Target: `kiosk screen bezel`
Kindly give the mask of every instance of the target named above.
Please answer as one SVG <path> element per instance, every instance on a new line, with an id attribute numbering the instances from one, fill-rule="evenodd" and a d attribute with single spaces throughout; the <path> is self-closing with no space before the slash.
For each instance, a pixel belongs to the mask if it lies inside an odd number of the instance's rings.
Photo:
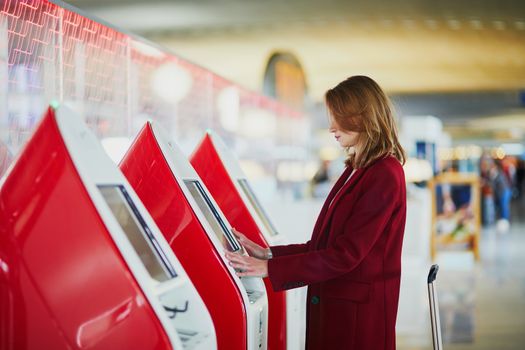
<path id="1" fill-rule="evenodd" d="M 158 281 L 163 282 L 171 279 L 177 277 L 177 273 L 165 254 L 158 241 L 149 228 L 124 186 L 120 185 L 97 185 L 98 189 L 109 208 L 147 270 L 151 277 Z"/>
<path id="2" fill-rule="evenodd" d="M 269 218 L 266 212 L 261 205 L 250 186 L 246 179 L 239 179 L 238 182 L 243 191 L 248 198 L 253 207 L 257 213 L 263 224 L 266 228 L 270 235 L 275 236 L 279 234 L 275 227 Z"/>
<path id="3" fill-rule="evenodd" d="M 221 216 L 211 201 L 209 197 L 198 180 L 183 180 L 186 186 L 207 220 L 212 229 L 217 237 L 223 244 L 226 249 L 233 252 L 240 251 L 241 247 L 232 232 L 228 229 Z M 214 218 L 214 222 L 210 222 L 210 215 L 207 215 L 206 210 Z M 220 228 L 222 231 L 222 238 L 220 235 L 216 228 Z"/>

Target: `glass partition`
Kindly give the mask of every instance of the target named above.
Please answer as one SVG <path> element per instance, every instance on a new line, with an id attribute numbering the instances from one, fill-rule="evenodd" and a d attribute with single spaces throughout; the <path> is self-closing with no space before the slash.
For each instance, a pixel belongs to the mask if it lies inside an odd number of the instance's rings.
<path id="1" fill-rule="evenodd" d="M 28 1 L 6 0 L 0 2 L 0 148 L 0 164 L 10 164 L 30 136 L 38 121 L 51 101 L 65 102 L 78 112 L 101 140 L 132 139 L 147 119 L 158 121 L 188 155 L 208 128 L 219 134 L 241 159 L 249 159 L 258 163 L 264 171 L 262 177 L 273 177 L 275 157 L 268 157 L 269 152 L 276 153 L 278 146 L 293 145 L 304 148 L 307 139 L 296 131 L 309 129 L 291 123 L 308 121 L 302 114 L 272 99 L 238 85 L 174 54 L 168 50 L 137 36 L 115 28 L 61 1 L 32 0 Z M 276 122 L 284 127 L 274 128 Z M 244 147 L 248 142 L 252 147 Z"/>

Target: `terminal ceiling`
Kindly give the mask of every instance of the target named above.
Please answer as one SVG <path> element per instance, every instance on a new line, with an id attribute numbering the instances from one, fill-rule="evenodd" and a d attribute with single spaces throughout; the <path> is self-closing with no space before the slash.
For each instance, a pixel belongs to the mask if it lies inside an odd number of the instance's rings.
<path id="1" fill-rule="evenodd" d="M 174 52 L 223 76 L 255 90 L 261 90 L 263 72 L 269 56 L 276 51 L 287 51 L 296 55 L 302 64 L 306 74 L 309 94 L 314 101 L 320 101 L 324 91 L 348 75 L 365 74 L 372 76 L 391 94 L 407 101 L 409 113 L 420 113 L 418 105 L 426 100 L 430 111 L 455 124 L 478 117 L 503 117 L 518 125 L 525 117 L 523 95 L 525 88 L 525 0 L 442 1 L 408 0 L 387 1 L 299 0 L 199 0 L 187 1 L 149 0 L 70 0 L 71 4 L 126 30 L 136 33 L 168 47 Z M 455 99 L 452 106 L 442 105 L 448 95 Z M 485 101 L 473 106 L 473 101 Z"/>

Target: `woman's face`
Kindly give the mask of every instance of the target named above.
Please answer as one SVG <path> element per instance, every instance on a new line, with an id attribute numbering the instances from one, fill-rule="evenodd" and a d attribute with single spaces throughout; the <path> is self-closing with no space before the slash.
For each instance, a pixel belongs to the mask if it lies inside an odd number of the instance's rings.
<path id="1" fill-rule="evenodd" d="M 341 129 L 333 117 L 330 116 L 329 132 L 333 133 L 340 146 L 344 148 L 350 147 L 354 147 L 357 145 L 359 134 L 359 132 L 349 131 Z"/>

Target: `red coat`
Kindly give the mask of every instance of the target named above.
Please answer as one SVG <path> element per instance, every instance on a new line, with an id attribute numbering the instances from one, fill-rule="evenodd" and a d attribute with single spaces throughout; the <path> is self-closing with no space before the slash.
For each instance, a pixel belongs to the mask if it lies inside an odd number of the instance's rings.
<path id="1" fill-rule="evenodd" d="M 349 166 L 343 173 L 328 196 L 314 228 L 311 240 L 306 243 L 271 247 L 274 258 L 268 261 L 269 280 L 276 291 L 308 285 L 307 304 L 307 324 L 306 345 L 308 350 L 326 349 L 395 350 L 395 327 L 399 294 L 401 267 L 401 253 L 406 213 L 406 189 L 403 168 L 394 157 L 386 157 L 375 162 L 366 168 L 358 169 L 348 182 L 343 184 L 352 171 Z"/>

